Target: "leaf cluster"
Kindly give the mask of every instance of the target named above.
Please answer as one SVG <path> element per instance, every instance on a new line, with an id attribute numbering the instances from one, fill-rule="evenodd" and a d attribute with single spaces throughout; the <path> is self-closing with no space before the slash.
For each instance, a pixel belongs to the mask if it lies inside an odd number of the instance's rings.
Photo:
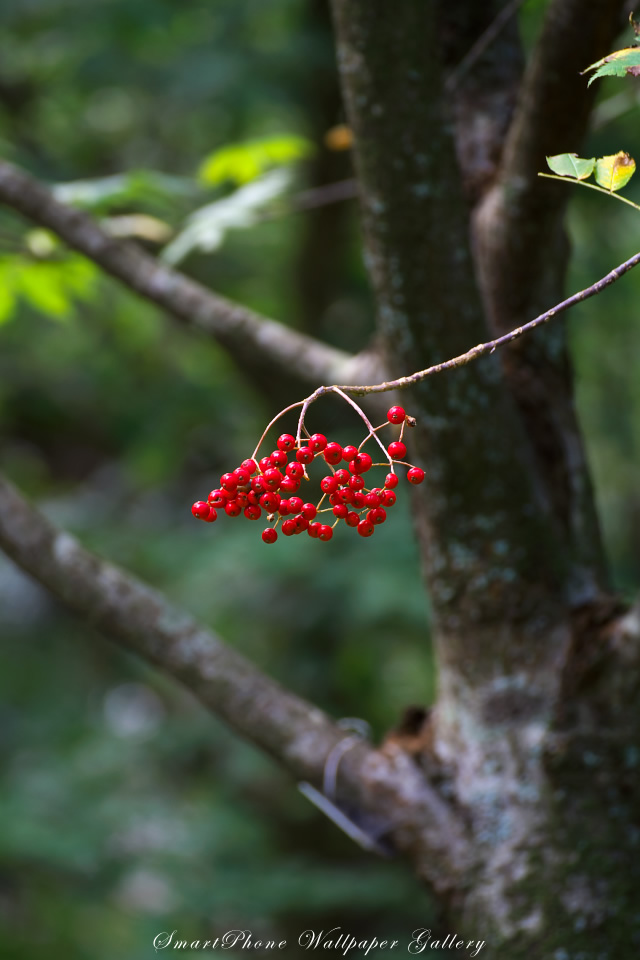
<path id="1" fill-rule="evenodd" d="M 596 158 L 584 159 L 573 153 L 560 154 L 546 158 L 549 167 L 556 175 L 582 181 L 587 179 L 593 174 L 598 185 L 609 192 L 614 192 L 620 190 L 629 182 L 635 171 L 636 167 L 635 160 L 622 150 L 615 154 L 597 159 Z"/>

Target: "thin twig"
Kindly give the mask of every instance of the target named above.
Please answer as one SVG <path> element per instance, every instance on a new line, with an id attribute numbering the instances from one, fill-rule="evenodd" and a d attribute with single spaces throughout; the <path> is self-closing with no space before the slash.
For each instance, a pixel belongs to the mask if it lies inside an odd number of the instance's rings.
<path id="1" fill-rule="evenodd" d="M 557 180 L 563 182 L 588 188 L 604 194 L 620 201 L 640 211 L 640 206 L 615 192 L 606 189 L 598 185 L 590 183 L 570 177 L 565 177 L 541 172 L 537 174 L 540 177 Z"/>
<path id="2" fill-rule="evenodd" d="M 305 190 L 293 196 L 290 201 L 290 209 L 286 212 L 295 212 L 313 209 L 358 197 L 358 186 L 355 178 L 348 178 Z"/>
<path id="3" fill-rule="evenodd" d="M 478 38 L 457 66 L 447 78 L 445 82 L 445 88 L 447 92 L 452 92 L 461 80 L 491 44 L 525 0 L 513 0 L 503 8 L 487 28 Z"/>
<path id="4" fill-rule="evenodd" d="M 301 442 L 301 437 L 303 429 L 305 429 L 305 420 L 306 414 L 311 403 L 326 393 L 330 389 L 322 386 L 316 390 L 302 402 L 302 407 L 299 418 L 296 435 L 296 446 L 300 448 Z"/>
<path id="5" fill-rule="evenodd" d="M 597 294 L 618 280 L 625 274 L 640 263 L 640 251 L 590 286 L 576 293 L 524 325 L 514 329 L 498 338 L 475 346 L 465 353 L 407 376 L 374 385 L 338 385 L 341 391 L 361 396 L 371 394 L 406 388 L 422 381 L 432 375 L 463 366 L 482 356 L 493 353 L 496 349 L 519 338 L 524 334 L 545 324 L 550 320 L 571 307 Z M 331 388 L 323 388 L 325 392 Z"/>
<path id="6" fill-rule="evenodd" d="M 364 422 L 368 429 L 369 433 L 367 438 L 373 437 L 377 442 L 391 466 L 393 465 L 392 459 L 387 450 L 378 436 L 375 430 L 362 409 L 339 387 L 333 385 L 332 391 L 340 396 L 355 409 Z"/>
<path id="7" fill-rule="evenodd" d="M 268 424 L 258 442 L 251 458 L 255 460 L 260 447 L 269 431 L 276 422 L 285 414 L 291 410 L 304 405 L 306 401 L 297 401 L 280 411 Z"/>

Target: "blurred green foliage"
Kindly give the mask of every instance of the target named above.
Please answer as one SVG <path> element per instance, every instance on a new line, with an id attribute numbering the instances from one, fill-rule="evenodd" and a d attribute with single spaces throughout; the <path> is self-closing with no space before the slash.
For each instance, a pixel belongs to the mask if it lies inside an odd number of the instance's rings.
<path id="1" fill-rule="evenodd" d="M 19 308 L 19 298 L 38 311 L 53 319 L 63 320 L 71 314 L 75 299 L 88 297 L 94 287 L 97 271 L 93 264 L 84 258 L 76 255 L 66 257 L 60 262 L 40 261 L 16 254 L 8 256 L 0 256 L 0 324 L 8 320 Z"/>
<path id="2" fill-rule="evenodd" d="M 226 467 L 250 453 L 272 411 L 269 391 L 254 385 L 214 343 L 183 331 L 44 235 L 2 213 L 0 252 L 6 322 L 0 333 L 0 430 L 3 469 L 86 543 L 169 593 L 274 675 L 338 715 L 363 715 L 381 735 L 408 702 L 429 700 L 433 687 L 426 608 L 407 511 L 367 549 L 349 537 L 339 544 L 286 543 L 287 550 L 267 550 L 249 524 L 209 527 L 193 522 L 189 507 Z M 340 925 L 356 932 L 404 933 L 431 919 L 429 903 L 400 866 L 365 855 L 318 813 L 274 764 L 231 735 L 187 695 L 72 619 L 6 561 L 0 561 L 0 749 L 4 763 L 0 792 L 0 912 L 2 956 L 30 960 L 47 949 L 70 960 L 150 957 L 154 934 L 174 927 L 193 939 L 238 926 L 295 940 L 303 928 Z M 335 86 L 328 24 L 318 26 L 305 3 L 113 1 L 92 6 L 90 19 L 70 2 L 3 3 L 0 14 L 0 141 L 4 153 L 56 185 L 57 196 L 111 220 L 144 213 L 178 231 L 193 209 L 234 195 L 234 182 L 204 184 L 196 178 L 202 163 L 233 143 L 252 143 L 257 173 L 306 154 L 318 127 L 302 81 L 309 70 L 324 71 Z M 221 292 L 301 327 L 305 325 L 304 299 L 296 280 L 296 258 L 312 217 L 282 214 L 231 235 L 214 255 L 192 254 L 186 268 Z M 345 206 L 337 240 L 343 259 L 324 331 L 342 346 L 357 347 L 371 327 L 354 211 Z M 291 190 L 314 184 L 308 167 L 299 166 Z M 229 167 L 232 181 L 248 179 Z"/>
<path id="3" fill-rule="evenodd" d="M 285 136 L 263 138 L 236 144 L 229 144 L 216 150 L 204 159 L 198 171 L 199 178 L 203 183 L 214 186 L 229 180 L 239 185 L 246 183 L 258 177 L 272 167 L 288 163 L 308 156 L 312 149 L 310 142 L 300 136 L 291 135 Z"/>
<path id="4" fill-rule="evenodd" d="M 167 592 L 279 679 L 338 716 L 364 716 L 378 738 L 409 702 L 428 703 L 435 690 L 426 607 L 406 498 L 400 497 L 396 517 L 365 544 L 344 533 L 328 545 L 296 538 L 267 549 L 250 523 L 194 523 L 189 508 L 227 468 L 249 454 L 273 410 L 269 385 L 254 383 L 213 342 L 180 328 L 32 228 L 3 213 L 0 220 L 0 314 L 8 321 L 0 328 L 0 435 L 3 469 L 85 543 Z M 0 755 L 0 920 L 3 957 L 31 960 L 47 949 L 70 960 L 138 960 L 151 955 L 154 934 L 177 928 L 192 940 L 238 926 L 295 940 L 303 928 L 339 925 L 356 933 L 395 936 L 432 922 L 431 906 L 399 865 L 363 854 L 318 813 L 271 762 L 231 735 L 183 691 L 93 634 L 12 567 L 0 559 Z M 59 195 L 104 217 L 153 216 L 175 231 L 203 204 L 232 197 L 235 183 L 201 184 L 196 177 L 202 163 L 232 144 L 287 141 L 315 147 L 294 165 L 291 190 L 321 185 L 322 131 L 341 120 L 326 7 L 311 0 L 135 0 L 93 3 L 90 17 L 71 0 L 5 0 L 0 9 L 0 146 L 5 154 L 56 185 Z M 228 233 L 215 253 L 189 252 L 186 270 L 224 294 L 347 349 L 363 347 L 371 331 L 371 307 L 361 260 L 355 207 L 347 202 L 326 216 L 277 210 L 248 230 Z M 640 573 L 640 384 L 634 365 L 640 346 L 633 299 L 640 280 L 632 275 L 597 299 L 581 305 L 569 319 L 577 367 L 577 390 L 616 583 L 629 589 Z M 571 224 L 575 250 L 571 289 L 588 284 L 637 248 L 640 220 L 602 197 L 573 197 Z M 623 112 L 595 133 L 589 152 L 640 151 L 638 129 Z M 330 404 L 313 409 L 311 425 L 346 440 L 358 427 Z M 308 290 L 322 276 L 322 309 Z M 297 387 L 277 382 L 275 389 L 299 400 Z M 525 5 L 525 16 L 539 16 L 538 3 Z M 603 84 L 604 99 L 620 93 Z"/>

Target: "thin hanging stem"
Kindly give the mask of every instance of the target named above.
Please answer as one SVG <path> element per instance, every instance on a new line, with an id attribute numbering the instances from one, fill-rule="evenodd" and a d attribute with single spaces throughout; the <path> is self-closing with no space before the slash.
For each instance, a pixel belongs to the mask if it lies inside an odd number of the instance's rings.
<path id="1" fill-rule="evenodd" d="M 392 464 L 392 460 L 385 446 L 377 435 L 376 431 L 358 404 L 349 397 L 343 390 L 336 386 L 332 386 L 331 390 L 339 395 L 357 411 L 367 427 L 369 432 L 369 436 L 374 438 L 382 450 L 389 463 Z"/>
<path id="2" fill-rule="evenodd" d="M 538 176 L 549 179 L 559 180 L 558 181 L 588 188 L 604 194 L 628 205 L 632 207 L 636 210 L 640 211 L 640 206 L 617 193 L 606 189 L 598 185 L 569 177 L 564 177 L 556 175 L 539 172 Z"/>
<path id="3" fill-rule="evenodd" d="M 291 410 L 303 405 L 306 401 L 298 401 L 288 406 L 278 413 L 270 422 L 265 429 L 257 444 L 252 456 L 252 460 L 256 458 L 259 449 L 271 427 L 285 414 Z"/>

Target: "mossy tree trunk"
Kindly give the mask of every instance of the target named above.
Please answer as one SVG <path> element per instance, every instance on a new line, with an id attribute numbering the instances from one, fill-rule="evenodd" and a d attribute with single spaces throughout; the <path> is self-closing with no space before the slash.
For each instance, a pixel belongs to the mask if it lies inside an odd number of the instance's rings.
<path id="1" fill-rule="evenodd" d="M 418 422 L 415 456 L 427 471 L 427 481 L 415 499 L 415 518 L 431 603 L 440 689 L 430 723 L 431 750 L 421 758 L 426 775 L 467 823 L 472 854 L 468 871 L 441 884 L 451 926 L 486 940 L 491 957 L 597 958 L 631 956 L 640 934 L 637 904 L 640 793 L 633 777 L 640 744 L 637 711 L 640 630 L 636 614 L 621 618 L 621 605 L 607 594 L 607 578 L 586 464 L 572 400 L 570 367 L 561 326 L 510 352 L 502 366 L 494 356 L 417 386 L 407 401 Z M 505 4 L 441 4 L 419 1 L 333 0 L 339 65 L 350 124 L 353 128 L 368 267 L 378 306 L 378 322 L 392 376 L 424 368 L 530 319 L 560 299 L 567 258 L 562 223 L 564 196 L 535 176 L 547 153 L 578 148 L 591 104 L 577 70 L 610 50 L 622 4 L 599 0 L 586 11 L 573 2 L 552 2 L 534 59 L 526 67 L 512 24 L 458 77 L 454 66 Z M 425 854 L 417 844 L 413 855 L 420 872 Z"/>

